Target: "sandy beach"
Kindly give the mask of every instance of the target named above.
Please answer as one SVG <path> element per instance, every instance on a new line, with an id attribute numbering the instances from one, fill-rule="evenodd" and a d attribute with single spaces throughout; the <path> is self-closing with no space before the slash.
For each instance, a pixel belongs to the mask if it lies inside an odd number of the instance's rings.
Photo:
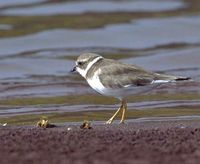
<path id="1" fill-rule="evenodd" d="M 130 122 L 123 125 L 114 124 L 109 126 L 101 124 L 92 124 L 92 129 L 80 129 L 80 125 L 76 124 L 60 125 L 53 128 L 40 128 L 32 126 L 8 126 L 0 128 L 0 154 L 1 164 L 18 164 L 47 163 L 56 164 L 60 163 L 79 164 L 86 164 L 90 163 L 99 164 L 108 164 L 112 163 L 125 164 L 137 163 L 138 164 L 176 164 L 195 164 L 199 163 L 200 157 L 200 121 L 149 121 L 147 122 L 138 122 L 136 123 Z"/>

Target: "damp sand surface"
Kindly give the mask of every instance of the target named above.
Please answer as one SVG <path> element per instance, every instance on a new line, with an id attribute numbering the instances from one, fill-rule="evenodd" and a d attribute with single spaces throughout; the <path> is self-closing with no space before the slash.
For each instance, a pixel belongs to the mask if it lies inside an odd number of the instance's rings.
<path id="1" fill-rule="evenodd" d="M 0 156 L 2 164 L 9 164 L 14 163 L 18 164 L 33 163 L 50 163 L 54 164 L 61 163 L 66 163 L 73 164 L 81 163 L 85 164 L 90 163 L 100 163 L 105 164 L 118 163 L 120 164 L 125 163 L 129 164 L 133 163 L 152 164 L 166 164 L 170 163 L 175 164 L 184 164 L 189 163 L 194 164 L 198 164 L 200 159 L 200 147 L 199 143 L 200 137 L 200 121 L 159 121 L 153 122 L 149 122 L 131 122 L 121 125 L 115 124 L 111 125 L 97 124 L 92 124 L 92 129 L 80 129 L 80 124 L 74 123 L 73 124 L 57 125 L 57 127 L 44 129 L 31 126 L 10 126 L 0 127 L 0 135 L 1 139 Z"/>

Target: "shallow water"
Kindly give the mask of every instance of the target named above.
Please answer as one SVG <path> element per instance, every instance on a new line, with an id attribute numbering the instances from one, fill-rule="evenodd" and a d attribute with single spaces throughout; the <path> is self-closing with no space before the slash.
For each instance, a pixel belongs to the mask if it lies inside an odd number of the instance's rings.
<path id="1" fill-rule="evenodd" d="M 92 1 L 80 2 L 53 2 L 32 0 L 29 4 L 24 4 L 25 1 L 17 1 L 11 4 L 0 3 L 4 8 L 0 9 L 0 37 L 0 84 L 0 121 L 6 121 L 12 123 L 19 123 L 30 122 L 35 120 L 42 115 L 56 118 L 55 122 L 70 121 L 80 121 L 84 119 L 103 120 L 107 119 L 113 111 L 118 105 L 118 101 L 111 98 L 106 98 L 95 93 L 80 76 L 69 72 L 74 65 L 74 61 L 79 54 L 83 52 L 97 52 L 109 58 L 113 58 L 129 64 L 135 64 L 150 70 L 165 73 L 192 77 L 193 81 L 189 82 L 174 84 L 168 86 L 164 85 L 159 88 L 152 91 L 152 97 L 148 93 L 130 98 L 128 106 L 130 112 L 128 118 L 130 119 L 137 118 L 163 116 L 170 116 L 174 117 L 192 115 L 199 116 L 200 82 L 200 17 L 199 12 L 194 10 L 196 6 L 192 0 L 186 3 L 183 1 L 133 1 L 110 1 L 96 2 Z M 103 12 L 108 12 L 106 16 L 115 19 L 123 19 L 123 13 L 131 15 L 130 20 L 120 23 L 104 22 L 104 26 L 98 26 L 94 28 L 81 28 L 79 22 L 76 28 L 69 27 L 63 24 L 53 28 L 50 22 L 54 20 L 47 15 L 54 15 L 55 20 L 60 18 L 57 14 L 67 15 L 68 14 L 74 14 L 78 17 L 82 18 L 85 12 L 93 12 L 86 15 L 90 17 L 98 13 L 103 15 Z M 35 31 L 31 31 L 31 27 L 29 32 L 25 34 L 15 32 L 25 30 L 26 26 L 19 27 L 25 21 L 23 15 L 31 20 L 39 14 L 48 19 L 46 27 Z M 95 8 L 96 3 L 107 7 L 102 10 Z M 21 20 L 21 24 L 17 24 L 13 18 Z M 32 27 L 40 26 L 40 22 Z M 147 13 L 153 13 L 152 17 Z M 14 18 L 12 14 L 19 16 Z M 142 7 L 137 4 L 143 3 Z M 3 36 L 6 31 L 8 35 Z M 1 16 L 6 14 L 10 16 Z M 113 13 L 119 16 L 112 15 Z"/>
<path id="2" fill-rule="evenodd" d="M 145 19 L 136 21 L 132 21 L 128 23 L 116 25 L 110 25 L 102 28 L 90 29 L 77 30 L 69 29 L 60 29 L 48 30 L 24 36 L 0 39 L 0 50 L 1 48 L 0 56 L 10 55 L 32 51 L 40 50 L 45 49 L 54 49 L 71 48 L 104 47 L 120 48 L 129 49 L 144 49 L 162 45 L 175 44 L 181 43 L 190 44 L 198 44 L 200 41 L 200 16 L 183 16 L 181 17 Z"/>
<path id="3" fill-rule="evenodd" d="M 68 2 L 60 3 L 48 4 L 40 6 L 26 7 L 25 8 L 21 7 L 20 8 L 3 10 L 1 13 L 5 15 L 20 15 L 24 16 L 37 15 L 46 15 L 67 14 L 80 14 L 88 12 L 116 12 L 114 11 L 121 12 L 129 12 L 136 11 L 140 12 L 145 11 L 153 12 L 158 11 L 173 10 L 185 7 L 184 3 L 180 1 L 153 1 L 143 0 L 141 1 L 89 1 L 81 2 L 83 1 L 75 2 Z"/>
<path id="4" fill-rule="evenodd" d="M 32 4 L 45 1 L 46 0 L 27 0 L 29 1 L 25 0 L 1 0 L 0 5 L 0 7 L 5 7 L 18 5 L 31 4 Z"/>

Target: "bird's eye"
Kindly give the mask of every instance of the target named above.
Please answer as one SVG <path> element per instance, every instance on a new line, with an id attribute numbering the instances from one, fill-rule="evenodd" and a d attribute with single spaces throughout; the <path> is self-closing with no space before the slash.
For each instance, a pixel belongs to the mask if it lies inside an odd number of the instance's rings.
<path id="1" fill-rule="evenodd" d="M 80 66 L 83 65 L 83 62 L 78 62 L 79 67 Z"/>

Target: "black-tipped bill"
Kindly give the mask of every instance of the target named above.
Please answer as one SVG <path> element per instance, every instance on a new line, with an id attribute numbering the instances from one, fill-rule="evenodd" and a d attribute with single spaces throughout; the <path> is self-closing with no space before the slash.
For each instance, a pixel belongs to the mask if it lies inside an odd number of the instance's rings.
<path id="1" fill-rule="evenodd" d="M 71 70 L 69 71 L 72 72 L 76 72 L 76 66 L 73 66 L 75 67 Z"/>

